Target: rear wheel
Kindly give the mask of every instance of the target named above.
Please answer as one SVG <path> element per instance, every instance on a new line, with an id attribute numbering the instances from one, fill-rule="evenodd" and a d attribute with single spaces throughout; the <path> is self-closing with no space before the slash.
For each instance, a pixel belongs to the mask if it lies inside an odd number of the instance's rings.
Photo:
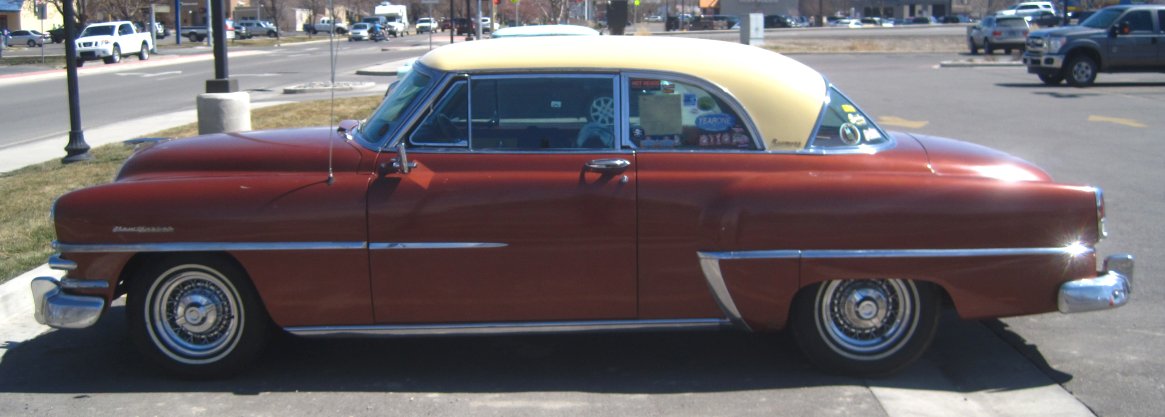
<path id="1" fill-rule="evenodd" d="M 799 345 L 811 362 L 826 371 L 844 374 L 873 376 L 894 373 L 909 365 L 923 354 L 931 342 L 936 332 L 939 310 L 939 298 L 934 287 L 928 284 L 896 279 L 878 279 L 874 280 L 839 280 L 820 283 L 799 293 L 794 302 L 794 315 L 792 327 Z"/>
<path id="2" fill-rule="evenodd" d="M 150 56 L 148 44 L 146 41 L 141 44 L 141 48 L 138 54 L 138 58 L 143 61 L 148 60 Z"/>
<path id="3" fill-rule="evenodd" d="M 972 55 L 977 55 L 978 53 L 978 48 L 973 39 L 974 38 L 968 37 L 967 40 L 968 47 Z"/>
<path id="4" fill-rule="evenodd" d="M 269 336 L 270 322 L 265 310 L 244 272 L 230 260 L 212 256 L 188 255 L 167 257 L 148 266 L 134 276 L 130 284 L 127 312 L 130 336 L 143 353 L 169 371 L 185 376 L 210 377 L 227 375 L 238 371 L 258 354 Z"/>
<path id="5" fill-rule="evenodd" d="M 991 43 L 989 39 L 984 39 L 983 47 L 984 53 L 984 54 L 989 55 L 993 54 L 994 50 L 994 46 Z"/>
<path id="6" fill-rule="evenodd" d="M 35 40 L 30 39 L 30 40 L 27 41 L 27 46 L 30 48 L 38 46 Z"/>

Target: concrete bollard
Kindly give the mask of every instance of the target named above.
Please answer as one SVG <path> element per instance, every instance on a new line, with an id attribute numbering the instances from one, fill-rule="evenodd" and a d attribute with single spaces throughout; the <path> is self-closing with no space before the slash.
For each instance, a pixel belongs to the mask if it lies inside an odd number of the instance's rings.
<path id="1" fill-rule="evenodd" d="M 251 130 L 251 116 L 249 94 L 245 92 L 234 92 L 232 93 L 214 93 L 198 94 L 197 99 L 198 129 L 200 134 L 247 131 Z"/>

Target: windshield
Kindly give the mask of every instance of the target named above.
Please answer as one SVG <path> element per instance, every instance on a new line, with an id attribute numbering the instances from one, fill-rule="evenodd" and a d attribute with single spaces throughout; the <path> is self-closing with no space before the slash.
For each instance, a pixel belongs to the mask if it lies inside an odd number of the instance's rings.
<path id="1" fill-rule="evenodd" d="M 107 36 L 113 34 L 114 26 L 106 25 L 101 26 L 92 26 L 85 28 L 79 37 L 98 36 Z"/>
<path id="2" fill-rule="evenodd" d="M 1099 29 L 1108 29 L 1113 23 L 1124 11 L 1123 9 L 1104 9 L 1094 14 L 1080 24 L 1081 26 Z"/>
<path id="3" fill-rule="evenodd" d="M 406 112 L 429 86 L 432 78 L 419 68 L 415 68 L 406 74 L 404 78 L 399 80 L 372 115 L 360 129 L 361 137 L 368 142 L 375 144 L 380 143 L 386 139 L 401 123 Z"/>

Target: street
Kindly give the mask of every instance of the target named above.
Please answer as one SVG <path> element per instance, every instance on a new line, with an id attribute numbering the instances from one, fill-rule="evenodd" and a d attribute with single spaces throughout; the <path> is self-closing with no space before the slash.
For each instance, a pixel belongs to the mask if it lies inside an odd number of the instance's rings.
<path id="1" fill-rule="evenodd" d="M 0 365 L 0 415 L 190 415 L 211 413 L 241 415 L 673 415 L 939 415 L 1042 416 L 1090 411 L 1101 416 L 1158 416 L 1165 407 L 1165 360 L 1157 352 L 1165 343 L 1165 288 L 1159 279 L 1165 259 L 1165 187 L 1161 187 L 1165 98 L 1165 74 L 1100 74 L 1096 86 L 1085 89 L 1045 86 L 1021 67 L 941 68 L 939 62 L 966 58 L 965 54 L 808 54 L 791 56 L 818 70 L 888 130 L 952 137 L 998 149 L 1035 163 L 1061 182 L 1100 186 L 1106 193 L 1109 238 L 1098 247 L 1098 258 L 1124 251 L 1138 256 L 1131 304 L 1113 311 L 1068 315 L 1054 314 L 969 322 L 946 314 L 930 353 L 903 374 L 877 380 L 826 375 L 808 366 L 787 334 L 673 333 L 365 340 L 279 338 L 252 370 L 232 380 L 178 381 L 144 364 L 126 337 L 123 306 L 117 305 L 96 326 L 83 330 L 51 331 L 26 342 L 8 341 Z M 189 110 L 214 70 L 209 60 L 137 70 L 131 57 L 113 71 L 81 75 L 83 124 L 93 126 Z M 321 94 L 284 95 L 282 87 L 329 79 L 327 42 L 260 49 L 231 60 L 231 73 L 255 103 L 327 98 Z M 0 113 L 0 149 L 45 138 L 64 137 L 69 128 L 63 76 L 16 83 L 0 78 L 0 96 L 9 97 Z M 379 88 L 348 94 L 375 95 L 393 78 L 355 75 L 357 69 L 424 53 L 427 37 L 415 36 L 383 44 L 338 42 L 337 81 L 375 81 Z M 1067 396 L 1067 410 L 1027 401 L 1033 393 L 1043 398 Z"/>

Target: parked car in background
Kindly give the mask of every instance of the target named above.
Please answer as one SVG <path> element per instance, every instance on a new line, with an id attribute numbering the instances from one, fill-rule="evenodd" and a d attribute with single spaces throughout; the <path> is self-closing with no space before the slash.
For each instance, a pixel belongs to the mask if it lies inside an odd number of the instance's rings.
<path id="1" fill-rule="evenodd" d="M 435 30 L 437 24 L 433 18 L 429 17 L 424 17 L 418 19 L 415 26 L 417 34 L 421 33 L 432 32 Z"/>
<path id="2" fill-rule="evenodd" d="M 89 24 L 81 32 L 75 42 L 76 56 L 74 57 L 77 66 L 81 66 L 87 61 L 100 59 L 106 64 L 119 63 L 124 55 L 137 55 L 140 60 L 148 60 L 154 44 L 149 32 L 138 32 L 135 25 L 128 21 L 115 21 Z"/>
<path id="3" fill-rule="evenodd" d="M 1083 87 L 1092 85 L 1099 72 L 1165 72 L 1165 44 L 1162 40 L 1162 26 L 1165 22 L 1165 6 L 1159 5 L 1110 6 L 1098 11 L 1079 25 L 1048 29 L 1036 30 L 1027 38 L 1027 50 L 1022 59 L 1029 73 L 1037 74 L 1041 81 L 1049 85 L 1056 85 L 1065 80 L 1072 86 Z"/>
<path id="4" fill-rule="evenodd" d="M 763 19 L 765 29 L 766 28 L 790 28 L 797 27 L 797 24 L 795 20 L 787 16 L 781 15 L 766 15 Z"/>
<path id="5" fill-rule="evenodd" d="M 476 24 L 471 19 L 465 18 L 454 18 L 449 20 L 456 35 L 465 35 L 476 34 Z"/>
<path id="6" fill-rule="evenodd" d="M 304 337 L 502 334 L 560 332 L 736 329 L 755 333 L 788 329 L 810 362 L 830 372 L 878 376 L 903 369 L 926 352 L 946 305 L 966 319 L 1113 309 L 1129 303 L 1135 263 L 1131 255 L 1112 255 L 1097 269 L 1096 245 L 1105 235 L 1105 200 L 1100 188 L 1055 182 L 1040 167 L 997 150 L 953 139 L 886 131 L 821 74 L 779 53 L 736 43 L 658 36 L 564 36 L 551 39 L 530 37 L 450 44 L 426 53 L 368 117 L 328 127 L 225 133 L 162 142 L 136 150 L 111 183 L 70 192 L 54 202 L 55 250 L 47 265 L 65 273 L 62 280 L 44 276 L 31 281 L 36 321 L 58 328 L 89 328 L 124 294 L 125 331 L 145 358 L 177 374 L 206 377 L 236 372 L 261 356 L 277 330 Z"/>
<path id="7" fill-rule="evenodd" d="M 588 27 L 576 25 L 532 25 L 528 26 L 516 26 L 499 29 L 491 34 L 491 38 L 532 37 L 559 36 L 599 36 L 601 33 L 594 29 Z"/>
<path id="8" fill-rule="evenodd" d="M 859 28 L 863 27 L 863 23 L 858 19 L 846 18 L 837 19 L 830 22 L 828 26 L 834 27 L 838 27 Z"/>
<path id="9" fill-rule="evenodd" d="M 244 28 L 253 36 L 258 35 L 270 37 L 276 37 L 280 34 L 278 30 L 270 21 L 252 20 L 242 20 L 236 22 L 235 27 L 238 28 Z"/>
<path id="10" fill-rule="evenodd" d="M 347 24 L 342 21 L 336 21 L 335 19 L 328 17 L 321 17 L 317 23 L 304 24 L 304 31 L 310 34 L 314 35 L 320 32 L 333 32 L 340 35 L 346 34 L 348 30 Z"/>
<path id="11" fill-rule="evenodd" d="M 864 27 L 891 27 L 895 25 L 889 20 L 883 19 L 879 17 L 864 17 L 859 20 L 863 28 Z"/>
<path id="12" fill-rule="evenodd" d="M 371 39 L 372 24 L 363 22 L 352 24 L 348 33 L 348 41 L 362 41 Z"/>
<path id="13" fill-rule="evenodd" d="M 645 17 L 645 21 L 648 22 L 655 23 L 662 22 L 664 21 L 664 17 L 659 15 L 650 15 Z"/>
<path id="14" fill-rule="evenodd" d="M 493 22 L 491 18 L 487 17 L 482 17 L 480 21 L 481 27 L 483 33 L 489 33 L 493 31 L 498 29 L 497 24 Z"/>
<path id="15" fill-rule="evenodd" d="M 691 23 L 690 30 L 724 30 L 739 29 L 739 17 L 728 15 L 705 15 L 694 17 Z"/>
<path id="16" fill-rule="evenodd" d="M 1010 54 L 1013 49 L 1023 50 L 1030 28 L 1028 20 L 1025 16 L 1016 16 L 996 15 L 984 17 L 980 22 L 967 27 L 967 41 L 971 54 L 977 54 L 980 47 L 988 56 L 998 49 L 1002 49 L 1006 54 Z"/>
<path id="17" fill-rule="evenodd" d="M 995 14 L 1001 16 L 1026 16 L 1035 15 L 1044 12 L 1050 12 L 1056 15 L 1056 10 L 1052 3 L 1048 1 L 1032 1 L 1028 2 L 1022 2 L 1002 10 L 996 12 Z"/>
<path id="18" fill-rule="evenodd" d="M 41 46 L 47 42 L 51 42 L 52 38 L 49 34 L 43 33 L 36 30 L 17 30 L 11 31 L 7 41 L 7 46 L 20 45 L 31 47 Z"/>

